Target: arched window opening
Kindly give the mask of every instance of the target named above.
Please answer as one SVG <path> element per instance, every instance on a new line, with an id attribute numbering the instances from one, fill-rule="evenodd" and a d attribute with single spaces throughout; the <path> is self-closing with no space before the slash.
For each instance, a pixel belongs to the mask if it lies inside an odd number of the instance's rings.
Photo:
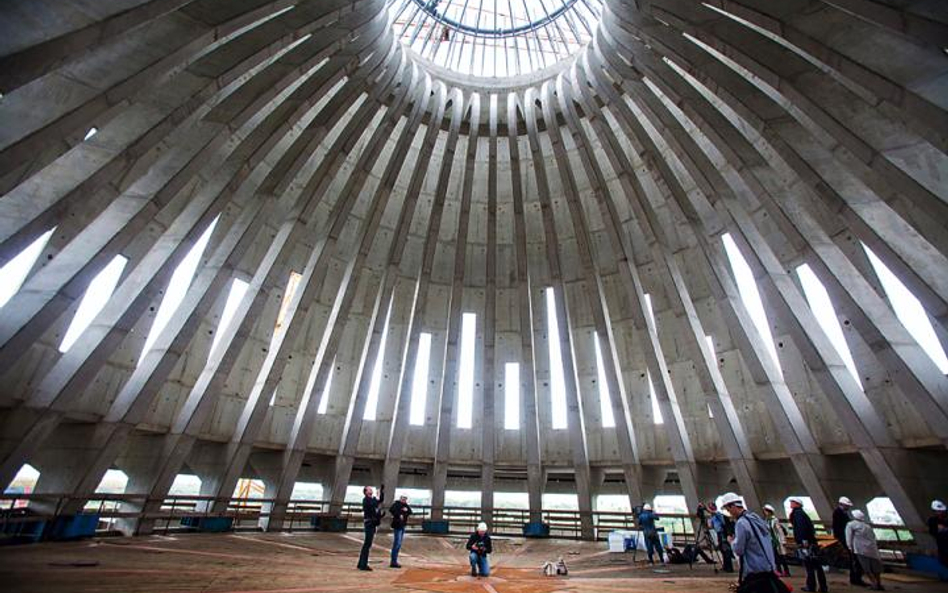
<path id="1" fill-rule="evenodd" d="M 28 464 L 24 464 L 18 471 L 11 482 L 4 490 L 4 494 L 21 494 L 28 495 L 33 492 L 40 476 L 40 472 L 35 468 Z M 28 504 L 28 499 L 14 499 L 12 503 L 13 508 L 25 508 Z"/>

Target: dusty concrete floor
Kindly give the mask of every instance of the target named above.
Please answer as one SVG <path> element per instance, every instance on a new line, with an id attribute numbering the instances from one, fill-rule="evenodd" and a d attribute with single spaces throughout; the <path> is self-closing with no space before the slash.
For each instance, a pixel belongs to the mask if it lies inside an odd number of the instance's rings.
<path id="1" fill-rule="evenodd" d="M 658 592 L 725 593 L 732 578 L 714 574 L 707 565 L 675 565 L 653 570 L 640 561 L 633 566 L 630 555 L 607 554 L 602 543 L 555 541 L 496 540 L 492 564 L 495 572 L 489 579 L 471 579 L 460 539 L 408 534 L 403 550 L 401 571 L 387 568 L 390 534 L 379 534 L 371 562 L 375 570 L 369 573 L 354 570 L 360 543 L 359 534 L 253 534 L 190 534 L 133 538 L 110 538 L 68 543 L 50 543 L 0 548 L 0 590 L 9 593 L 29 592 L 72 593 L 103 592 L 127 593 L 190 592 L 213 593 L 298 593 L 344 591 L 391 592 L 444 592 L 529 593 L 634 591 L 644 593 Z M 948 583 L 921 582 L 909 583 L 886 580 L 887 590 L 908 593 L 948 593 Z M 538 569 L 544 560 L 563 555 L 572 570 L 568 579 L 541 578 Z M 844 574 L 830 574 L 830 590 L 834 593 L 858 590 L 848 585 Z M 799 568 L 790 580 L 796 591 L 803 585 Z"/>

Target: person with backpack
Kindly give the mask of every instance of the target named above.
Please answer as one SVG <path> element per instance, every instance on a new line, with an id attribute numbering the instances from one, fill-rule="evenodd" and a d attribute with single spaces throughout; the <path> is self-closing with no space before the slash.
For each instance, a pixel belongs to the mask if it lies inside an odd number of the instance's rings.
<path id="1" fill-rule="evenodd" d="M 709 502 L 707 506 L 710 513 L 709 522 L 709 526 L 713 531 L 716 537 L 716 542 L 722 557 L 722 571 L 729 573 L 734 571 L 733 564 L 733 552 L 728 538 L 733 534 L 733 526 L 724 514 L 718 510 L 717 505 L 713 502 Z"/>
<path id="2" fill-rule="evenodd" d="M 384 513 L 381 509 L 381 505 L 384 499 L 384 485 L 380 487 L 379 498 L 373 496 L 374 492 L 372 486 L 364 486 L 363 491 L 364 497 L 362 503 L 364 530 L 364 540 L 361 551 L 357 568 L 363 571 L 372 571 L 368 564 L 369 554 L 377 528 L 380 524 Z"/>
<path id="3" fill-rule="evenodd" d="M 389 510 L 392 516 L 393 542 L 391 552 L 391 557 L 390 568 L 401 568 L 398 559 L 399 552 L 402 545 L 408 520 L 413 513 L 412 509 L 409 505 L 407 496 L 403 495 L 396 501 L 395 501 Z"/>
<path id="4" fill-rule="evenodd" d="M 773 548 L 770 542 L 768 525 L 761 517 L 745 509 L 743 500 L 737 493 L 729 492 L 722 496 L 721 505 L 735 522 L 734 534 L 730 539 L 731 549 L 740 560 L 739 583 L 738 593 L 779 593 L 787 590 L 786 585 L 779 580 L 775 574 L 775 564 Z"/>

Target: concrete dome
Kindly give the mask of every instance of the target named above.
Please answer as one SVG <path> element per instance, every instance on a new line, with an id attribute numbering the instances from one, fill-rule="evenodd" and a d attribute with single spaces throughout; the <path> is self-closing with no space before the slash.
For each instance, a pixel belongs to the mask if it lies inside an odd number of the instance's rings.
<path id="1" fill-rule="evenodd" d="M 596 495 L 625 493 L 635 505 L 658 494 L 683 494 L 689 506 L 733 489 L 753 508 L 795 494 L 809 496 L 824 519 L 843 493 L 859 504 L 887 495 L 909 527 L 922 533 L 929 502 L 948 487 L 948 379 L 939 364 L 948 341 L 948 55 L 948 15 L 942 2 L 844 2 L 729 0 L 707 2 L 608 0 L 589 46 L 550 67 L 512 78 L 470 77 L 427 62 L 399 44 L 384 0 L 120 0 L 16 3 L 4 10 L 0 50 L 0 263 L 35 247 L 26 277 L 0 312 L 1 419 L 0 478 L 7 485 L 25 462 L 40 471 L 36 492 L 67 493 L 79 509 L 111 467 L 129 475 L 127 491 L 159 507 L 178 473 L 194 473 L 222 509 L 242 476 L 262 479 L 272 503 L 267 528 L 278 529 L 296 482 L 319 482 L 337 509 L 351 483 L 431 489 L 435 517 L 448 490 L 478 490 L 487 515 L 497 492 L 525 492 L 537 517 L 543 492 L 575 493 L 587 538 Z M 90 288 L 112 265 L 112 280 L 90 325 L 62 344 Z M 518 423 L 505 429 L 506 364 L 519 364 Z M 763 326 L 738 271 L 745 262 L 763 303 Z M 426 390 L 414 386 L 420 350 L 427 356 Z M 426 395 L 417 425 L 409 414 L 415 388 Z M 927 343 L 903 315 L 918 306 Z M 464 320 L 472 312 L 473 350 L 465 351 Z M 173 275 L 195 246 L 192 275 Z M 549 348 L 555 318 L 561 366 Z M 161 308 L 176 286 L 181 300 Z"/>

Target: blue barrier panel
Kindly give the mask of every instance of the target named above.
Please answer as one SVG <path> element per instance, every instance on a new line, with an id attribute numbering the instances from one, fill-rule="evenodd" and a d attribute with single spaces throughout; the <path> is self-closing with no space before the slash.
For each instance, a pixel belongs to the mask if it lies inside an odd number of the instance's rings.
<path id="1" fill-rule="evenodd" d="M 942 565 L 936 557 L 914 553 L 908 553 L 906 556 L 906 561 L 909 567 L 914 570 L 931 574 L 938 577 L 941 581 L 948 581 L 948 567 Z"/>
<path id="2" fill-rule="evenodd" d="M 310 524 L 316 531 L 329 532 L 347 532 L 348 520 L 342 517 L 318 516 L 313 516 L 310 520 Z"/>
<path id="3" fill-rule="evenodd" d="M 449 530 L 449 522 L 446 520 L 423 520 L 422 525 L 422 529 L 423 533 L 438 534 L 447 534 Z"/>
<path id="4" fill-rule="evenodd" d="M 538 522 L 529 522 L 522 525 L 523 537 L 532 538 L 548 538 L 550 535 L 550 528 L 549 524 Z"/>
<path id="5" fill-rule="evenodd" d="M 180 523 L 184 526 L 193 528 L 203 532 L 227 532 L 233 529 L 233 517 L 183 517 Z"/>
<path id="6" fill-rule="evenodd" d="M 41 540 L 47 524 L 46 520 L 38 519 L 15 522 L 10 522 L 4 525 L 2 532 L 4 535 L 3 541 L 10 544 L 29 543 L 34 543 Z"/>
<path id="7" fill-rule="evenodd" d="M 99 522 L 99 514 L 94 514 L 80 513 L 75 515 L 61 516 L 55 518 L 49 527 L 47 539 L 54 540 L 70 540 L 94 536 Z"/>

